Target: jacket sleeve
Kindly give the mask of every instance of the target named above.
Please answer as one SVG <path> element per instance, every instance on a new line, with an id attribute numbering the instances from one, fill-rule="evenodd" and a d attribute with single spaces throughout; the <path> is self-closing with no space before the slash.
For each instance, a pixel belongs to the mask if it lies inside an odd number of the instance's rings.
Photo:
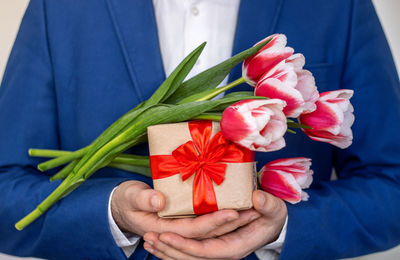
<path id="1" fill-rule="evenodd" d="M 125 258 L 120 248 L 116 245 L 109 228 L 107 213 L 107 208 L 109 196 L 113 188 L 125 179 L 121 178 L 98 178 L 90 179 L 70 195 L 58 203 L 43 216 L 22 231 L 18 231 L 14 228 L 14 224 L 28 213 L 49 194 L 55 189 L 59 182 L 50 183 L 48 177 L 34 168 L 38 161 L 28 156 L 27 152 L 29 148 L 59 148 L 56 98 L 52 71 L 51 56 L 47 40 L 45 6 L 43 0 L 32 0 L 25 14 L 6 69 L 0 92 L 0 248 L 0 252 L 21 256 L 32 256 L 49 259 L 121 259 Z"/>
<path id="2" fill-rule="evenodd" d="M 398 132 L 400 128 L 400 90 L 399 81 L 388 45 L 373 6 L 370 0 L 353 0 L 352 16 L 342 79 L 342 87 L 356 90 L 352 102 L 354 106 L 356 120 L 353 126 L 354 142 L 347 150 L 335 150 L 333 161 L 339 179 L 335 181 L 315 183 L 308 192 L 311 200 L 293 206 L 288 204 L 289 220 L 286 238 L 280 259 L 334 259 L 357 256 L 387 249 L 398 245 L 400 241 L 400 140 Z"/>

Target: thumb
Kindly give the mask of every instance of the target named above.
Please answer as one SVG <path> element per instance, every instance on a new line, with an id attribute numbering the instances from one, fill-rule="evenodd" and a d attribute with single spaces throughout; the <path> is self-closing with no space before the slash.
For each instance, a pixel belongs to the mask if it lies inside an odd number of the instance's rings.
<path id="1" fill-rule="evenodd" d="M 165 206 L 165 199 L 164 195 L 160 192 L 152 189 L 146 183 L 134 181 L 126 188 L 125 197 L 126 201 L 130 204 L 130 208 L 137 211 L 156 212 L 162 210 Z"/>
<path id="2" fill-rule="evenodd" d="M 257 190 L 253 192 L 253 204 L 255 209 L 263 215 L 266 216 L 273 216 L 277 214 L 286 207 L 284 201 L 268 193 L 261 190 Z"/>

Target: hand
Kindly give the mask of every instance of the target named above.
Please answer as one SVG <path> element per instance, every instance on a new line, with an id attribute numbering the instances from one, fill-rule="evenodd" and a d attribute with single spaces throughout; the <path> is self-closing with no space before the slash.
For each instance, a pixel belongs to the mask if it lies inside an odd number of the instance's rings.
<path id="1" fill-rule="evenodd" d="M 193 218 L 168 219 L 159 217 L 156 213 L 164 208 L 165 204 L 165 198 L 162 193 L 151 189 L 147 184 L 137 181 L 128 181 L 119 185 L 113 194 L 111 201 L 111 207 L 112 215 L 116 223 L 122 231 L 133 233 L 142 236 L 148 232 L 154 232 L 159 233 L 172 232 L 186 238 L 195 238 L 197 239 L 215 237 L 228 233 L 248 223 L 261 216 L 258 212 L 252 211 L 239 212 L 232 210 L 223 210 Z"/>
<path id="2" fill-rule="evenodd" d="M 155 232 L 146 233 L 144 237 L 144 248 L 151 253 L 160 258 L 165 259 L 183 259 L 187 260 L 204 259 L 239 259 L 244 257 L 261 247 L 276 240 L 280 233 L 286 220 L 287 210 L 285 203 L 280 199 L 262 191 L 258 190 L 253 192 L 253 196 L 254 212 L 262 213 L 262 217 L 258 218 L 252 222 L 230 233 L 214 238 L 205 239 L 200 241 L 186 238 L 178 234 L 169 232 L 160 234 Z"/>

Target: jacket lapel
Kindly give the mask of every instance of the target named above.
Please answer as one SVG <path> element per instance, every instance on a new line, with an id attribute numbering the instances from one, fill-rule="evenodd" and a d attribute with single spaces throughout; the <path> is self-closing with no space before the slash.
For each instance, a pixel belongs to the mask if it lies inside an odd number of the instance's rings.
<path id="1" fill-rule="evenodd" d="M 242 0 L 240 6 L 233 51 L 234 55 L 252 46 L 257 42 L 274 33 L 281 9 L 284 0 Z M 230 75 L 230 81 L 241 77 L 242 70 L 240 64 L 233 69 Z M 241 87 L 233 89 L 233 91 L 237 91 Z M 250 90 L 245 87 L 241 89 L 245 89 Z"/>
<path id="2" fill-rule="evenodd" d="M 138 97 L 142 101 L 148 98 L 162 82 L 165 78 L 159 46 L 158 36 L 152 1 L 148 0 L 107 0 L 107 4 L 116 34 L 120 43 L 126 66 L 128 70 L 130 79 Z"/>

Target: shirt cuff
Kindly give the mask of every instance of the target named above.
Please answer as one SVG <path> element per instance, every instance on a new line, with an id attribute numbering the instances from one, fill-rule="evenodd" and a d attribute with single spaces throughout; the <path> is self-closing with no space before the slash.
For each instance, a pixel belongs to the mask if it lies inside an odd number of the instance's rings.
<path id="1" fill-rule="evenodd" d="M 279 258 L 280 253 L 282 250 L 286 234 L 287 229 L 288 217 L 286 217 L 285 223 L 277 240 L 273 241 L 273 242 L 266 245 L 255 251 L 256 256 L 260 259 L 265 260 L 275 260 Z"/>
<path id="2" fill-rule="evenodd" d="M 108 219 L 111 232 L 114 239 L 116 243 L 123 251 L 128 258 L 131 256 L 136 249 L 138 245 L 140 240 L 140 236 L 128 233 L 125 233 L 120 230 L 112 216 L 111 207 L 111 202 L 112 196 L 116 188 L 114 188 L 111 193 L 109 197 L 108 210 Z"/>

